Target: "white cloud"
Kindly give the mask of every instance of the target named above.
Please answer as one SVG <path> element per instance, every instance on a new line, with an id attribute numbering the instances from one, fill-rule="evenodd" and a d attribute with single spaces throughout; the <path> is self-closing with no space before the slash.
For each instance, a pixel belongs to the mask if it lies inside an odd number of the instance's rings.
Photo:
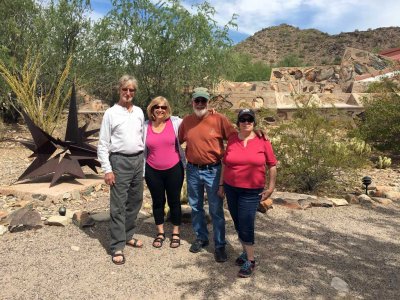
<path id="1" fill-rule="evenodd" d="M 396 0 L 325 0 L 288 0 L 284 1 L 280 0 L 234 0 L 230 1 L 222 0 L 210 0 L 211 5 L 216 8 L 218 14 L 216 17 L 221 24 L 225 24 L 231 17 L 235 13 L 239 15 L 237 22 L 239 26 L 239 31 L 251 35 L 264 28 L 285 23 L 302 28 L 315 28 L 328 33 L 333 34 L 350 31 L 354 31 L 355 29 L 364 30 L 371 28 L 394 26 L 400 26 L 400 17 L 397 15 L 400 10 L 400 1 Z"/>

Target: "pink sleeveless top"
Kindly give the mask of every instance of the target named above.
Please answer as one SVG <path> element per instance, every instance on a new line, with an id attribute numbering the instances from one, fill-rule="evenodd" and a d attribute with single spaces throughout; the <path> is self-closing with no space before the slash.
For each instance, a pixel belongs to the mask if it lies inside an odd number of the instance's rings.
<path id="1" fill-rule="evenodd" d="M 158 133 L 154 132 L 152 128 L 152 124 L 151 120 L 148 124 L 148 127 L 146 140 L 146 144 L 148 155 L 146 160 L 149 165 L 153 168 L 159 170 L 165 170 L 171 168 L 176 165 L 179 161 L 179 154 L 175 144 L 176 138 L 171 120 L 169 119 L 166 124 L 162 132 Z"/>

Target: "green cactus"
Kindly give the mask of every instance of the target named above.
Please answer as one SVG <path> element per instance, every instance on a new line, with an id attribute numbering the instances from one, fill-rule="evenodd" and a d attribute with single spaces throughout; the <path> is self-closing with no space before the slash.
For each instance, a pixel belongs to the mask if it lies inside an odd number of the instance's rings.
<path id="1" fill-rule="evenodd" d="M 380 156 L 379 155 L 378 160 L 376 163 L 376 167 L 379 169 L 385 169 L 391 166 L 391 158 L 384 156 Z"/>
<path id="2" fill-rule="evenodd" d="M 371 147 L 371 146 L 364 141 L 356 138 L 352 138 L 350 141 L 351 148 L 355 151 L 354 152 L 358 154 L 359 155 L 363 155 L 371 153 L 372 148 Z"/>

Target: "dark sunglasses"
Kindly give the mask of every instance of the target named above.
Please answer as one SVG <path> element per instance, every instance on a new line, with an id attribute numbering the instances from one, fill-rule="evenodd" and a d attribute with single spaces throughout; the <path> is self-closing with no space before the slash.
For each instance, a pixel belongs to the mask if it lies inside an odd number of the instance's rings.
<path id="1" fill-rule="evenodd" d="M 197 104 L 202 103 L 203 104 L 207 103 L 208 100 L 205 98 L 195 98 L 193 101 Z"/>
<path id="2" fill-rule="evenodd" d="M 129 90 L 130 93 L 136 92 L 136 89 L 122 88 L 121 89 L 122 91 L 127 92 Z"/>
<path id="3" fill-rule="evenodd" d="M 243 118 L 239 118 L 239 122 L 241 123 L 245 123 L 245 122 L 249 123 L 253 123 L 254 122 L 254 118 L 247 118 L 241 117 Z"/>
<path id="4" fill-rule="evenodd" d="M 153 108 L 154 110 L 158 109 L 167 110 L 168 107 L 166 106 L 154 105 Z"/>

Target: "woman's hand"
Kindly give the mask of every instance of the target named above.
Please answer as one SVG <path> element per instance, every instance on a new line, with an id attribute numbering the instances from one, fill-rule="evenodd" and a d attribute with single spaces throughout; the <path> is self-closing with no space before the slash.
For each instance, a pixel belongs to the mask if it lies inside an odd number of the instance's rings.
<path id="1" fill-rule="evenodd" d="M 272 195 L 273 191 L 274 190 L 268 189 L 264 190 L 262 193 L 258 194 L 261 195 L 261 199 L 260 202 L 264 201 L 264 200 L 269 198 Z"/>
<path id="2" fill-rule="evenodd" d="M 217 192 L 217 195 L 222 199 L 224 199 L 225 195 L 224 186 L 219 186 L 219 188 Z"/>

